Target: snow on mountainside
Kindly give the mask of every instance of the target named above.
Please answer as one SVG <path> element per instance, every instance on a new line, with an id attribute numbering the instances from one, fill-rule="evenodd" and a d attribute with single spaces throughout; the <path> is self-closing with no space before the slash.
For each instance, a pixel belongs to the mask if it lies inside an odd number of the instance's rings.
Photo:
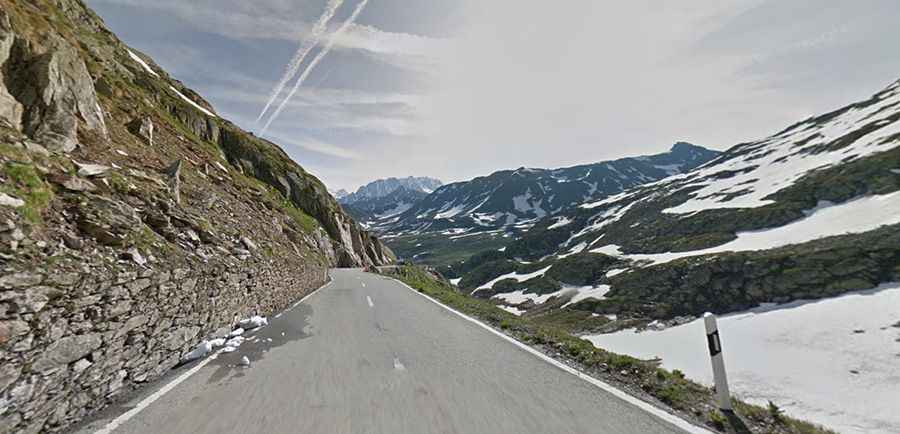
<path id="1" fill-rule="evenodd" d="M 891 166 L 875 171 L 863 166 L 879 165 L 878 161 L 867 158 L 896 148 L 900 143 L 900 88 L 895 84 L 871 99 L 794 125 L 767 139 L 736 146 L 712 162 L 697 170 L 670 178 L 621 195 L 581 205 L 581 209 L 595 213 L 584 227 L 564 244 L 569 246 L 582 242 L 595 249 L 613 245 L 613 240 L 599 236 L 622 229 L 619 221 L 628 221 L 630 227 L 640 226 L 650 213 L 656 213 L 656 226 L 689 226 L 686 222 L 733 217 L 738 219 L 725 225 L 720 232 L 721 240 L 709 240 L 710 248 L 740 238 L 739 231 L 759 231 L 814 217 L 818 208 L 843 202 L 867 194 L 892 192 L 896 189 L 897 177 Z M 896 208 L 899 201 L 893 194 L 877 199 L 879 203 L 861 201 L 841 205 L 845 218 L 841 223 L 825 221 L 826 229 L 818 228 L 817 238 L 851 232 L 856 225 L 865 230 L 875 229 L 879 224 L 893 224 L 896 214 L 889 212 L 879 213 L 880 220 L 866 219 L 869 210 L 890 210 Z M 836 185 L 830 193 L 822 183 L 808 182 L 817 177 L 836 184 L 840 179 L 843 166 L 849 166 L 847 180 L 861 191 L 847 191 L 848 185 Z M 661 250 L 653 246 L 639 248 L 632 240 L 630 250 Z M 702 250 L 673 245 L 668 247 L 675 251 Z M 776 244 L 757 245 L 753 250 L 778 247 Z M 865 172 L 857 175 L 850 173 L 854 167 Z M 627 234 L 633 238 L 639 228 Z M 866 221 L 854 221 L 853 216 Z"/>
<path id="2" fill-rule="evenodd" d="M 696 315 L 708 310 L 723 312 L 751 308 L 760 303 L 822 298 L 900 280 L 900 81 L 867 100 L 798 123 L 766 139 L 735 146 L 702 167 L 598 200 L 584 202 L 570 211 L 542 220 L 500 252 L 487 252 L 448 271 L 450 277 L 460 278 L 460 286 L 524 311 L 555 299 L 535 296 L 551 294 L 564 301 L 572 291 L 562 291 L 568 284 L 610 288 L 568 307 L 621 318 L 669 319 L 679 315 Z M 532 302 L 525 304 L 510 303 L 504 294 L 531 294 Z M 538 270 L 528 281 L 504 280 L 502 276 L 517 276 Z"/>
<path id="3" fill-rule="evenodd" d="M 383 229 L 387 233 L 437 231 L 454 228 L 489 230 L 516 225 L 526 226 L 542 218 L 557 214 L 585 201 L 609 196 L 630 188 L 693 169 L 717 156 L 717 152 L 682 142 L 674 145 L 669 152 L 652 156 L 638 157 L 558 169 L 545 169 L 523 168 L 496 172 L 488 176 L 476 178 L 470 181 L 444 185 Z"/>
<path id="4" fill-rule="evenodd" d="M 587 201 L 570 211 L 540 221 L 501 251 L 485 251 L 446 272 L 462 291 L 490 300 L 504 310 L 536 321 L 567 318 L 567 324 L 601 348 L 642 358 L 662 358 L 665 368 L 681 370 L 690 378 L 711 384 L 700 314 L 717 312 L 734 395 L 757 404 L 775 403 L 790 413 L 852 433 L 900 432 L 894 404 L 898 384 L 896 367 L 900 268 L 900 85 L 899 81 L 869 99 L 798 123 L 764 140 L 737 145 L 702 167 L 599 200 Z"/>
<path id="5" fill-rule="evenodd" d="M 372 224 L 373 221 L 380 221 L 392 218 L 408 210 L 427 196 L 427 192 L 411 189 L 404 186 L 401 186 L 385 196 L 361 199 L 351 203 L 343 204 L 343 208 L 353 217 L 367 226 Z"/>

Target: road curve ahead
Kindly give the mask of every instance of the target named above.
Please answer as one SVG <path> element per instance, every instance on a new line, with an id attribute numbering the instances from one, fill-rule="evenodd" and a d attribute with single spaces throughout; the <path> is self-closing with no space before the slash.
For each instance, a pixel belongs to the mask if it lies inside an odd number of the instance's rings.
<path id="1" fill-rule="evenodd" d="M 243 344 L 238 351 L 220 355 L 166 393 L 150 390 L 81 429 L 85 432 L 105 431 L 109 422 L 153 395 L 162 395 L 114 429 L 115 433 L 428 433 L 633 433 L 637 434 L 680 433 L 680 429 L 547 362 L 417 294 L 393 280 L 355 270 L 333 270 L 334 282 L 253 334 L 257 339 Z M 250 367 L 237 366 L 244 355 L 252 361 Z"/>

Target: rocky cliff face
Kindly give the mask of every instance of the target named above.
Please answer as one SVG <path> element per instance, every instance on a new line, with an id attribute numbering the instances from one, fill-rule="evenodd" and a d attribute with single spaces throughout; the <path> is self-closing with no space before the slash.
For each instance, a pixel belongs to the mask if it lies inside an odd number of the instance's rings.
<path id="1" fill-rule="evenodd" d="M 208 103 L 139 54 L 131 51 L 103 26 L 103 22 L 78 0 L 0 1 L 0 432 L 47 432 L 60 431 L 176 365 L 198 341 L 230 331 L 238 318 L 273 314 L 324 283 L 327 267 L 381 264 L 392 261 L 392 253 L 344 213 L 322 184 L 273 144 L 252 135 L 216 115 Z"/>

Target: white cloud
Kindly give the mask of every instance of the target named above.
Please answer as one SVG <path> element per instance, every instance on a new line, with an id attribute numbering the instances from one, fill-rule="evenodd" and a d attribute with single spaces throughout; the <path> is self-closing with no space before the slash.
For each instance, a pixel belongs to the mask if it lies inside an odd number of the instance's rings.
<path id="1" fill-rule="evenodd" d="M 293 146 L 301 148 L 305 150 L 321 154 L 332 157 L 351 160 L 357 160 L 363 158 L 360 154 L 345 147 L 334 145 L 310 138 L 298 139 L 288 139 L 289 134 L 282 133 L 275 131 L 269 134 L 276 143 L 287 148 Z"/>

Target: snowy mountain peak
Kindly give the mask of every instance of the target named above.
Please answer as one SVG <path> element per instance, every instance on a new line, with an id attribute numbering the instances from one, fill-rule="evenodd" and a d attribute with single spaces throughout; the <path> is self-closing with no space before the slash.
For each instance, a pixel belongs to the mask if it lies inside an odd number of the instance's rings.
<path id="1" fill-rule="evenodd" d="M 382 198 L 389 195 L 399 188 L 403 188 L 428 194 L 444 184 L 441 181 L 433 178 L 423 177 L 414 177 L 410 176 L 405 178 L 394 178 L 380 179 L 369 183 L 359 188 L 356 192 L 348 194 L 338 200 L 343 204 L 352 204 L 364 200 L 368 200 Z"/>
<path id="2" fill-rule="evenodd" d="M 444 227 L 486 229 L 532 224 L 541 218 L 559 213 L 587 200 L 606 197 L 636 186 L 655 181 L 693 169 L 716 157 L 720 153 L 681 141 L 673 146 L 671 151 L 659 154 L 556 169 L 546 169 L 523 167 L 513 170 L 500 171 L 465 182 L 450 184 L 437 190 L 397 219 L 387 231 L 414 230 L 427 226 L 435 229 Z"/>

